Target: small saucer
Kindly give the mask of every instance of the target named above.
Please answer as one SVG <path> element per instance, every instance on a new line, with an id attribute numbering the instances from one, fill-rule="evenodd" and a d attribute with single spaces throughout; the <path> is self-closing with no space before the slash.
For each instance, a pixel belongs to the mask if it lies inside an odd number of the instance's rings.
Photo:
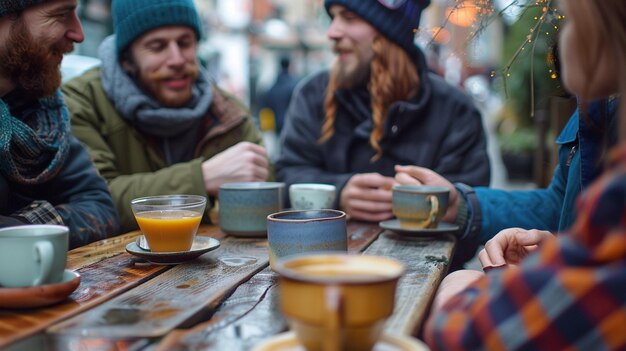
<path id="1" fill-rule="evenodd" d="M 139 247 L 136 242 L 129 243 L 126 247 L 126 251 L 131 254 L 140 257 L 153 263 L 162 264 L 176 264 L 185 262 L 196 258 L 205 253 L 216 249 L 220 246 L 220 242 L 214 238 L 201 236 L 195 236 L 191 249 L 189 251 L 173 252 L 153 252 L 145 250 Z"/>
<path id="2" fill-rule="evenodd" d="M 0 288 L 0 308 L 14 309 L 21 308 L 31 308 L 47 306 L 63 301 L 80 285 L 80 275 L 74 271 L 66 270 L 65 269 L 61 283 L 48 284 L 30 287 L 8 288 Z"/>
<path id="3" fill-rule="evenodd" d="M 441 233 L 448 233 L 456 231 L 460 228 L 458 225 L 442 222 L 440 222 L 436 228 L 417 228 L 413 229 L 401 227 L 401 226 L 397 218 L 392 220 L 389 220 L 380 222 L 379 225 L 381 228 L 392 231 L 400 235 L 415 236 L 430 236 Z"/>
<path id="4" fill-rule="evenodd" d="M 409 336 L 384 334 L 371 351 L 428 351 L 429 349 L 425 344 L 418 340 Z M 264 341 L 253 348 L 252 351 L 307 351 L 297 340 L 295 333 L 291 332 L 284 332 Z"/>

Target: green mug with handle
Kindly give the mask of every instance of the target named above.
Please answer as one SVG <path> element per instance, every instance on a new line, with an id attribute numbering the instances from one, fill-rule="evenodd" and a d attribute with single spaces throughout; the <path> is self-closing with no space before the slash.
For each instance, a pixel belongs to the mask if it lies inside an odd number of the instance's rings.
<path id="1" fill-rule="evenodd" d="M 24 225 L 0 229 L 0 286 L 13 288 L 18 287 L 26 287 L 57 283 L 61 282 L 67 262 L 67 254 L 69 239 L 69 230 L 66 226 L 56 225 Z"/>

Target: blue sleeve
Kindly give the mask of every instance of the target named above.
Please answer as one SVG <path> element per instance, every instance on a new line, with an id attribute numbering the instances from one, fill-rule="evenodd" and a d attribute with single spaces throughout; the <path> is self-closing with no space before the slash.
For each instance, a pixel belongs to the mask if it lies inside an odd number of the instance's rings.
<path id="1" fill-rule="evenodd" d="M 104 180 L 97 172 L 87 152 L 73 135 L 70 141 L 70 153 L 66 162 L 61 171 L 49 184 L 49 202 L 53 204 L 66 225 L 70 228 L 70 247 L 73 248 L 119 234 L 119 218 L 106 184 Z"/>
<path id="2" fill-rule="evenodd" d="M 560 216 L 562 211 L 566 180 L 558 165 L 550 184 L 546 189 L 511 191 L 500 190 L 481 187 L 475 189 L 479 201 L 482 218 L 481 230 L 478 238 L 481 243 L 485 243 L 503 229 L 515 227 L 544 230 L 556 232 L 558 228 Z"/>

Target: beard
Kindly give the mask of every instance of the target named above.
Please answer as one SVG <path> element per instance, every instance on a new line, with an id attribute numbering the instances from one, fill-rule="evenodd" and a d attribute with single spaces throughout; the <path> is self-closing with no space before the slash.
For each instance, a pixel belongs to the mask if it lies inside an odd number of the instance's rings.
<path id="1" fill-rule="evenodd" d="M 370 78 L 371 72 L 371 59 L 365 59 L 363 54 L 357 51 L 354 51 L 355 55 L 354 56 L 356 60 L 353 64 L 341 62 L 339 59 L 335 60 L 331 71 L 331 75 L 334 75 L 338 88 L 345 89 L 350 89 L 367 84 Z M 334 52 L 339 53 L 338 47 L 334 47 Z"/>
<path id="2" fill-rule="evenodd" d="M 18 18 L 12 25 L 4 48 L 0 53 L 0 72 L 14 83 L 19 90 L 33 98 L 38 98 L 53 95 L 61 83 L 60 63 L 64 53 L 72 51 L 74 45 L 56 43 L 52 47 L 34 39 L 22 18 Z"/>

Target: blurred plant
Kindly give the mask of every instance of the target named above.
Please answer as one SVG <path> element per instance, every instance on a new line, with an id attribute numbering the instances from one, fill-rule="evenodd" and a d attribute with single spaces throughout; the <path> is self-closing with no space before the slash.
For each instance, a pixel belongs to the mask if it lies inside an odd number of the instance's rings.
<path id="1" fill-rule="evenodd" d="M 537 135 L 533 132 L 534 124 L 533 116 L 536 110 L 547 108 L 549 98 L 562 88 L 555 65 L 552 49 L 556 42 L 563 17 L 556 6 L 556 0 L 449 0 L 451 5 L 445 12 L 444 22 L 433 35 L 433 39 L 448 23 L 464 26 L 471 18 L 471 30 L 466 42 L 470 43 L 484 32 L 496 20 L 502 21 L 505 25 L 503 53 L 505 60 L 498 69 L 491 72 L 490 76 L 501 88 L 506 98 L 505 107 L 499 112 L 497 130 L 502 151 L 507 153 L 534 150 L 538 144 Z"/>

